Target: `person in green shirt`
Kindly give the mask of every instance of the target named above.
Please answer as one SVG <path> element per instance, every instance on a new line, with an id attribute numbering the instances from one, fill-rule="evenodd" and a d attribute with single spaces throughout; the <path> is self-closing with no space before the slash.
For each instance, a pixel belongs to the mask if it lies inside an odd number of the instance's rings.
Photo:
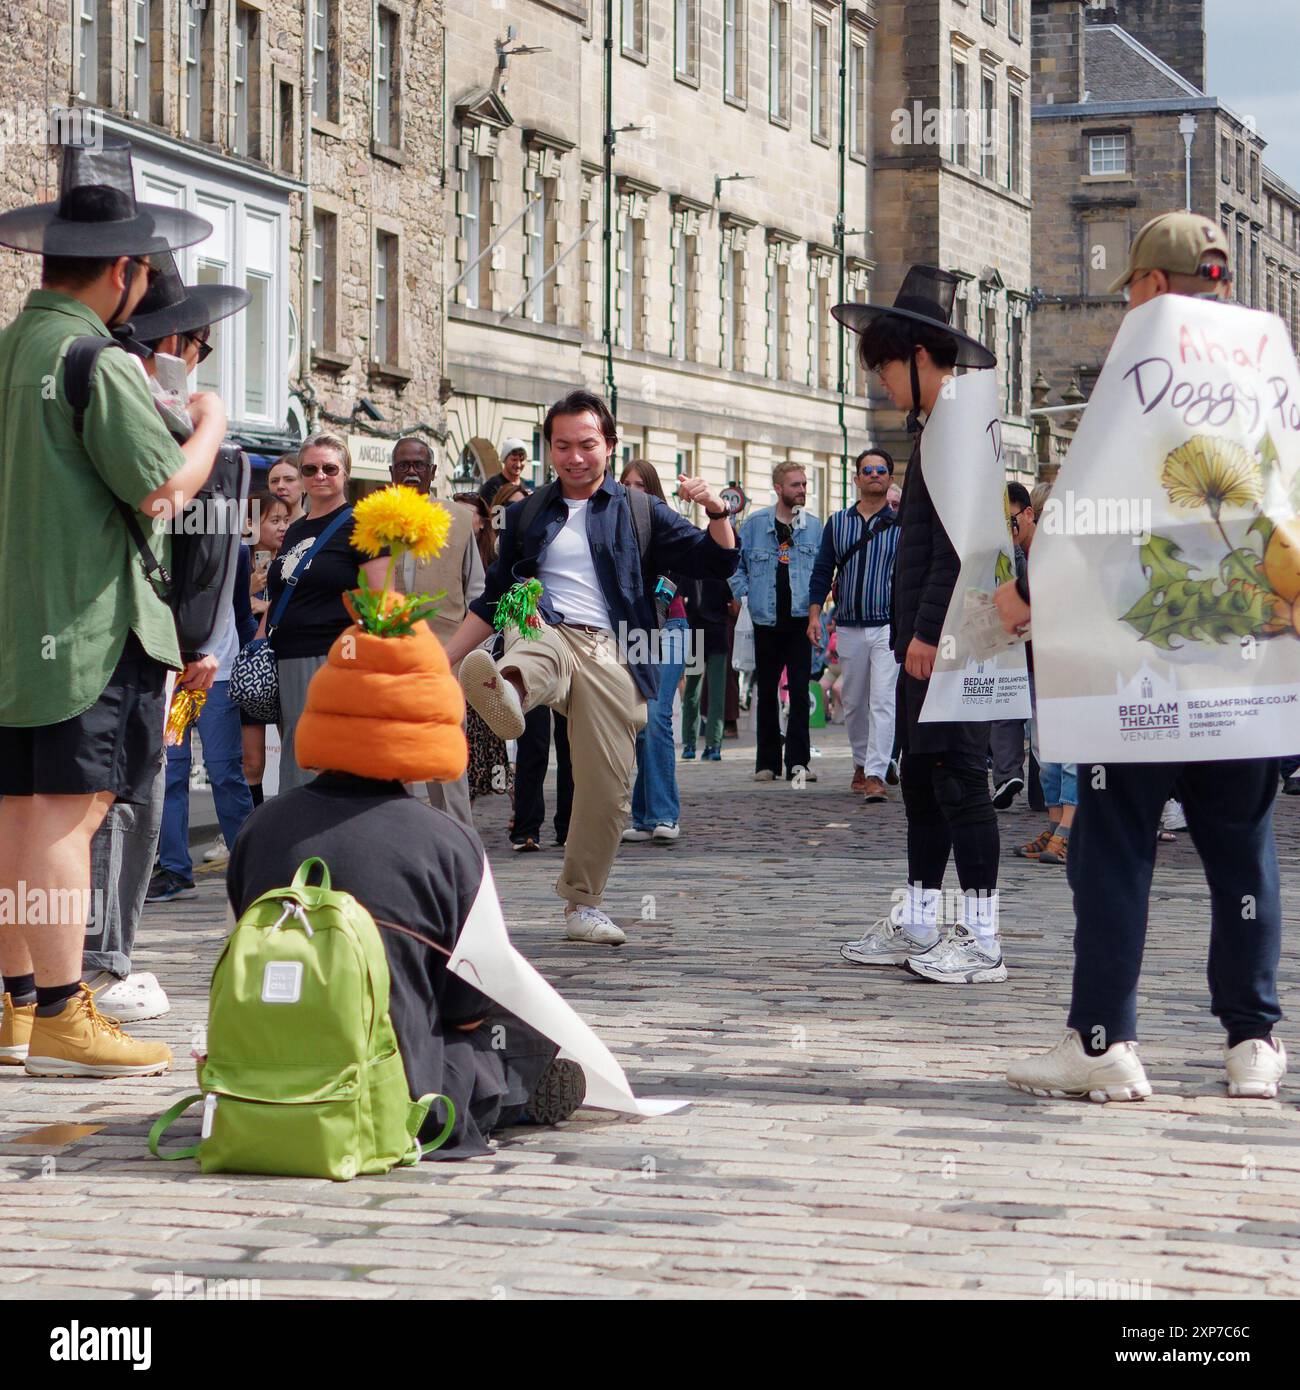
<path id="1" fill-rule="evenodd" d="M 22 1064 L 30 1075 L 96 1077 L 158 1074 L 171 1066 L 167 1046 L 133 1039 L 98 1011 L 81 975 L 90 887 L 90 842 L 112 802 L 148 799 L 162 736 L 166 671 L 182 667 L 171 610 L 149 583 L 116 503 L 134 507 L 150 526 L 165 524 L 206 481 L 225 431 L 226 415 L 219 398 L 206 392 L 189 399 L 195 434 L 181 446 L 173 441 L 154 406 L 140 361 L 125 351 L 109 350 L 99 356 L 80 433 L 62 388 L 64 358 L 72 341 L 126 324 L 154 273 L 148 257 L 202 241 L 213 229 L 204 219 L 180 210 L 136 202 L 129 147 L 103 138 L 97 145 L 64 147 L 59 200 L 0 214 L 0 245 L 43 256 L 41 286 L 0 336 L 0 798 L 0 968 L 6 990 L 0 1029 L 0 1064 Z M 166 536 L 154 536 L 155 553 L 167 563 Z"/>

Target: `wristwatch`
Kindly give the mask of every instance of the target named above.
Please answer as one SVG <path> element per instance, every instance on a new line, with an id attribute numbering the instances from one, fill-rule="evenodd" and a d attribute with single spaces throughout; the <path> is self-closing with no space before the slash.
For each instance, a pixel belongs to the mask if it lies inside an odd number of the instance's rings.
<path id="1" fill-rule="evenodd" d="M 729 510 L 725 508 L 721 511 L 717 512 L 710 511 L 706 506 L 704 513 L 707 518 L 712 521 L 720 520 L 729 518 L 731 514 Z"/>

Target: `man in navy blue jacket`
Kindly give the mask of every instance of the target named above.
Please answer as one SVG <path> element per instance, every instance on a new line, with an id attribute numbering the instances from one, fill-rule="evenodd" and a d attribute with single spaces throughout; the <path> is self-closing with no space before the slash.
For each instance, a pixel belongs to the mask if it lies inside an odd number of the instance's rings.
<path id="1" fill-rule="evenodd" d="M 658 631 L 654 595 L 655 577 L 671 571 L 694 577 L 728 578 L 736 568 L 737 550 L 729 512 L 717 493 L 700 478 L 679 479 L 678 496 L 703 507 L 709 523 L 703 531 L 656 499 L 647 499 L 640 539 L 627 491 L 607 473 L 618 440 L 615 422 L 602 398 L 577 390 L 550 407 L 542 427 L 557 475 L 556 482 L 505 510 L 497 557 L 487 576 L 486 587 L 446 649 L 452 666 L 461 661 L 460 678 L 467 700 L 500 738 L 519 738 L 527 710 L 543 703 L 567 717 L 573 758 L 574 806 L 556 893 L 566 901 L 566 933 L 570 939 L 621 945 L 626 935 L 599 907 L 629 810 L 636 733 L 646 720 L 646 699 L 658 690 Z M 533 578 L 541 580 L 540 625 L 527 639 L 516 628 L 508 631 L 500 664 L 478 645 L 492 634 L 496 605 L 513 583 Z"/>

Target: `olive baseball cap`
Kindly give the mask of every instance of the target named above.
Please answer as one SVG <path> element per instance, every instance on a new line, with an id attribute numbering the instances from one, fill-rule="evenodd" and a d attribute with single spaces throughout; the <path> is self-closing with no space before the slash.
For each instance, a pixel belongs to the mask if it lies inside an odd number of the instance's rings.
<path id="1" fill-rule="evenodd" d="M 1171 212 L 1156 217 L 1144 225 L 1131 243 L 1127 264 L 1121 276 L 1109 286 L 1109 293 L 1119 293 L 1138 273 L 1158 269 L 1170 274 L 1195 274 L 1206 251 L 1217 251 L 1227 257 L 1229 253 L 1228 241 L 1220 227 L 1208 218 L 1189 212 Z"/>

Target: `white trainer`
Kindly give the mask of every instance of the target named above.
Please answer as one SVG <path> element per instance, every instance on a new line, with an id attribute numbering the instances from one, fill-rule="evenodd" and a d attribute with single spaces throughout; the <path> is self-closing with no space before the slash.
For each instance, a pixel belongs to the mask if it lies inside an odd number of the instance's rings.
<path id="1" fill-rule="evenodd" d="M 566 937 L 571 940 L 614 945 L 624 944 L 627 936 L 608 915 L 598 908 L 588 905 L 579 905 L 575 910 L 566 913 Z"/>
<path id="2" fill-rule="evenodd" d="M 902 966 L 910 958 L 935 949 L 940 943 L 941 937 L 928 945 L 909 934 L 906 928 L 898 925 L 889 917 L 883 917 L 867 930 L 860 939 L 840 945 L 840 955 L 853 963 L 870 966 Z"/>
<path id="3" fill-rule="evenodd" d="M 505 740 L 514 740 L 521 737 L 525 728 L 525 720 L 520 697 L 513 684 L 504 677 L 489 653 L 477 647 L 462 660 L 459 678 L 465 697 L 495 735 Z"/>
<path id="4" fill-rule="evenodd" d="M 1101 1056 L 1091 1057 L 1085 1052 L 1078 1031 L 1070 1029 L 1052 1051 L 1014 1063 L 1007 1071 L 1006 1079 L 1012 1087 L 1041 1097 L 1089 1099 L 1095 1102 L 1142 1100 L 1153 1093 L 1133 1041 L 1114 1043 Z"/>
<path id="5" fill-rule="evenodd" d="M 656 825 L 652 833 L 653 839 L 657 842 L 675 841 L 680 835 L 680 827 L 676 824 L 661 823 Z"/>
<path id="6" fill-rule="evenodd" d="M 94 995 L 95 1006 L 100 1013 L 126 1023 L 135 1022 L 163 1017 L 170 1012 L 169 1000 L 153 974 L 149 972 L 133 973 L 122 979 L 106 971 L 94 973 L 86 982 Z"/>
<path id="7" fill-rule="evenodd" d="M 215 863 L 229 859 L 229 851 L 223 837 L 218 836 L 204 852 L 202 860 L 206 863 Z"/>
<path id="8" fill-rule="evenodd" d="M 629 827 L 622 832 L 621 840 L 625 842 L 640 842 L 652 839 L 652 831 L 633 827 Z"/>
<path id="9" fill-rule="evenodd" d="M 1225 1064 L 1229 1096 L 1247 1098 L 1276 1098 L 1280 1081 L 1286 1070 L 1286 1052 L 1282 1043 L 1275 1040 L 1272 1046 L 1266 1041 L 1251 1038 L 1225 1051 Z"/>
<path id="10" fill-rule="evenodd" d="M 1006 981 L 1008 974 L 996 937 L 990 949 L 965 928 L 959 926 L 950 937 L 944 939 L 929 949 L 908 957 L 904 962 L 904 968 L 921 979 L 948 984 L 995 983 Z"/>

